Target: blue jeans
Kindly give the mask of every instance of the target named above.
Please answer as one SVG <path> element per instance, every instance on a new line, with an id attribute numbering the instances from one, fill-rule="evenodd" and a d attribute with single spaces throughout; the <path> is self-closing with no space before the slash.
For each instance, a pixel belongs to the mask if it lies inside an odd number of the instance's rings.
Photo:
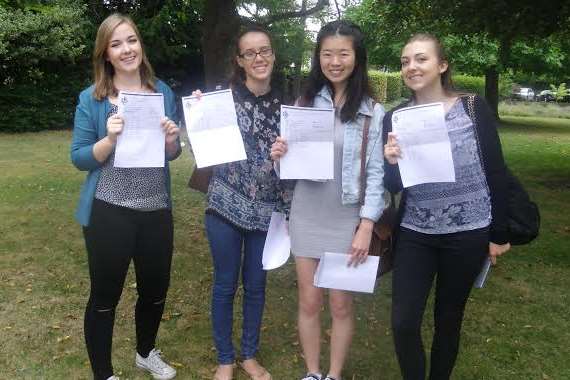
<path id="1" fill-rule="evenodd" d="M 242 279 L 244 292 L 243 303 L 243 328 L 241 342 L 241 356 L 243 360 L 255 357 L 258 349 L 260 330 L 265 300 L 266 273 L 262 268 L 262 255 L 267 233 L 260 231 L 251 231 L 240 229 L 217 215 L 205 214 L 205 225 L 214 265 L 214 280 L 211 309 L 214 341 L 217 351 L 219 364 L 232 364 L 236 358 L 232 340 L 233 314 L 233 303 L 238 283 L 239 275 L 242 264 L 242 245 L 243 247 L 243 260 Z"/>

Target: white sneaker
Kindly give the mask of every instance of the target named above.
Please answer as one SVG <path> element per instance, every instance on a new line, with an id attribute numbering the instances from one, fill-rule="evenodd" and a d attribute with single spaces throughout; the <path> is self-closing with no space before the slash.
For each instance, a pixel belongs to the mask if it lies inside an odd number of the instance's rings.
<path id="1" fill-rule="evenodd" d="M 320 380 L 322 379 L 322 375 L 319 373 L 307 373 L 307 375 L 303 378 L 300 380 Z"/>
<path id="2" fill-rule="evenodd" d="M 154 379 L 163 380 L 168 380 L 174 378 L 176 375 L 176 370 L 172 367 L 163 361 L 161 357 L 161 351 L 157 349 L 153 349 L 149 354 L 147 358 L 144 358 L 136 352 L 136 363 L 137 367 L 147 370 L 153 377 Z"/>
<path id="3" fill-rule="evenodd" d="M 119 380 L 119 378 L 113 375 L 113 376 L 108 377 L 107 380 Z"/>

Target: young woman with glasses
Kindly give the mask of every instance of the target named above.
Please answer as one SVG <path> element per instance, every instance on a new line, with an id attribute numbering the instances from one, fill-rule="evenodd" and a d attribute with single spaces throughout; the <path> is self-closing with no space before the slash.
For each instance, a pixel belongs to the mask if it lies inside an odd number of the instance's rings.
<path id="1" fill-rule="evenodd" d="M 270 148 L 279 133 L 281 97 L 272 86 L 272 75 L 275 58 L 269 33 L 261 27 L 253 25 L 245 28 L 236 39 L 233 75 L 231 85 L 237 117 L 247 156 L 247 160 L 215 166 L 208 188 L 205 224 L 214 265 L 214 278 L 211 309 L 214 341 L 217 353 L 218 365 L 214 380 L 232 380 L 236 355 L 232 341 L 232 329 L 234 318 L 233 304 L 241 273 L 243 288 L 243 319 L 241 339 L 240 365 L 250 378 L 256 380 L 270 380 L 272 375 L 256 361 L 265 299 L 266 273 L 262 267 L 262 254 L 272 211 L 288 212 L 287 195 L 274 170 L 270 156 Z M 201 92 L 195 91 L 199 97 Z"/>

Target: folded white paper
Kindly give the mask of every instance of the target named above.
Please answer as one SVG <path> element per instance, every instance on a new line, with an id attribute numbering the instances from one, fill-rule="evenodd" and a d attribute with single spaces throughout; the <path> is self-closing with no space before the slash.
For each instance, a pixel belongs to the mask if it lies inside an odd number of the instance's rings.
<path id="1" fill-rule="evenodd" d="M 263 252 L 262 261 L 263 269 L 268 270 L 275 269 L 283 265 L 288 259 L 290 255 L 290 247 L 291 247 L 286 218 L 285 214 L 274 212 L 272 214 Z"/>
<path id="2" fill-rule="evenodd" d="M 348 266 L 349 255 L 340 253 L 325 252 L 321 258 L 314 276 L 314 285 L 317 287 L 343 290 L 369 293 L 373 294 L 379 265 L 379 256 L 369 256 L 365 262 L 356 266 Z"/>

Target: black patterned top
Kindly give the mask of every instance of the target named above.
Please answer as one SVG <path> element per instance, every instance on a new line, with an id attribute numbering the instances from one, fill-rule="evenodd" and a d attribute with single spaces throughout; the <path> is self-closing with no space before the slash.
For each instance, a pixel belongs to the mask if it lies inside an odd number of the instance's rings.
<path id="1" fill-rule="evenodd" d="M 166 182 L 165 173 L 163 168 L 120 168 L 114 167 L 114 161 L 115 153 L 114 149 L 101 168 L 101 172 L 96 189 L 95 198 L 111 204 L 141 211 L 150 211 L 169 208 L 168 195 L 166 187 Z M 113 104 L 107 118 L 117 113 L 117 106 Z"/>
<path id="2" fill-rule="evenodd" d="M 288 213 L 292 192 L 292 185 L 287 185 L 280 181 L 273 168 L 273 163 L 270 157 L 271 145 L 279 134 L 281 99 L 273 90 L 266 94 L 258 97 L 251 93 L 243 83 L 232 87 L 233 97 L 239 126 L 243 140 L 247 158 L 246 160 L 219 165 L 214 168 L 208 191 L 206 212 L 214 213 L 222 217 L 238 227 L 248 230 L 267 231 L 272 211 L 278 211 Z"/>

